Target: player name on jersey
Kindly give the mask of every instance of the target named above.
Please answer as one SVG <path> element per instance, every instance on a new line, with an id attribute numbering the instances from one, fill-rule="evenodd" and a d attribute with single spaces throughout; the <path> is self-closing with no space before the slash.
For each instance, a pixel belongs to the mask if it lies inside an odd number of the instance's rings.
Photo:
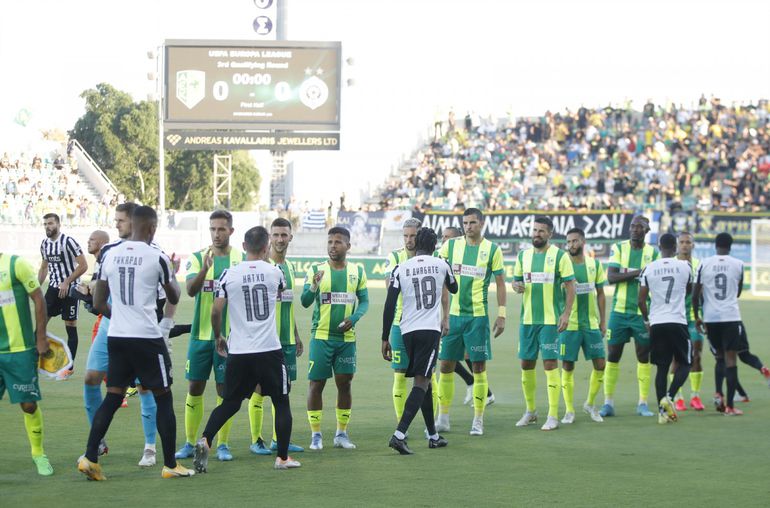
<path id="1" fill-rule="evenodd" d="M 404 272 L 405 276 L 414 276 L 436 274 L 442 273 L 438 266 L 418 266 L 413 268 L 405 267 Z"/>
<path id="2" fill-rule="evenodd" d="M 131 266 L 142 266 L 144 259 L 140 257 L 134 256 L 113 256 L 113 262 L 118 265 Z"/>
<path id="3" fill-rule="evenodd" d="M 250 273 L 242 275 L 242 283 L 247 284 L 261 282 L 265 282 L 265 275 L 261 273 Z"/>

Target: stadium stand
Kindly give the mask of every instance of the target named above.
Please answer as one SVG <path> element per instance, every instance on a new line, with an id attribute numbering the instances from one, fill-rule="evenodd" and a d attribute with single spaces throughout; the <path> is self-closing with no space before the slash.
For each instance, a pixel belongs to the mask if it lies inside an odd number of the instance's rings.
<path id="1" fill-rule="evenodd" d="M 66 226 L 111 226 L 113 221 L 112 214 L 120 196 L 110 192 L 100 194 L 82 178 L 75 159 L 55 153 L 42 157 L 38 155 L 31 156 L 23 153 L 4 152 L 0 160 L 0 223 L 12 225 L 37 225 L 42 223 L 42 216 L 46 213 L 53 212 L 59 215 Z"/>
<path id="2" fill-rule="evenodd" d="M 553 113 L 547 112 L 541 117 L 499 121 L 475 120 L 469 113 L 464 122 L 448 121 L 441 129 L 436 125 L 434 141 L 424 146 L 386 182 L 380 193 L 380 206 L 385 209 L 446 210 L 473 206 L 489 210 L 514 209 L 546 210 L 627 209 L 635 210 L 766 211 L 770 202 L 770 107 L 765 99 L 754 104 L 724 106 L 718 98 L 706 99 L 703 95 L 693 107 L 660 106 L 648 101 L 641 111 L 634 111 L 629 105 Z"/>

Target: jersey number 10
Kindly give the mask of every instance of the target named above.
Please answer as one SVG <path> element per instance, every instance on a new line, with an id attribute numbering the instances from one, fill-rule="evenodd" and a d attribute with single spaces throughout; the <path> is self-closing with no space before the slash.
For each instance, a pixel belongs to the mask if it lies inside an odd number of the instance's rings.
<path id="1" fill-rule="evenodd" d="M 264 321 L 269 317 L 268 292 L 266 285 L 262 284 L 257 284 L 251 287 L 244 285 L 242 288 L 246 312 L 246 320 L 250 322 L 255 320 L 260 321 Z"/>

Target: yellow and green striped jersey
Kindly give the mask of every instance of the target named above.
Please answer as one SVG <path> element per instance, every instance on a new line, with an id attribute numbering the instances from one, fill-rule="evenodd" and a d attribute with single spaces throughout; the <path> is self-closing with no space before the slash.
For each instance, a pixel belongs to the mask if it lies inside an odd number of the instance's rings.
<path id="1" fill-rule="evenodd" d="M 583 264 L 572 263 L 576 282 L 576 296 L 571 312 L 567 330 L 571 331 L 584 330 L 598 330 L 600 326 L 596 288 L 602 288 L 607 282 L 606 273 L 601 263 L 593 258 L 586 257 Z"/>
<path id="2" fill-rule="evenodd" d="M 318 271 L 324 272 L 315 295 L 311 332 L 311 337 L 315 339 L 350 342 L 355 342 L 355 327 L 344 333 L 339 330 L 340 324 L 355 313 L 358 300 L 364 297 L 368 299 L 367 278 L 364 270 L 361 265 L 348 262 L 343 270 L 333 270 L 328 261 L 313 266 L 307 275 L 304 290 L 309 292 L 313 278 Z"/>
<path id="3" fill-rule="evenodd" d="M 538 253 L 533 247 L 519 252 L 514 267 L 514 280 L 525 284 L 525 291 L 522 298 L 521 319 L 520 323 L 524 325 L 556 325 L 564 307 L 564 296 L 560 284 L 574 279 L 574 272 L 572 263 L 568 254 L 554 245 L 550 245 L 545 252 Z"/>
<path id="4" fill-rule="evenodd" d="M 499 246 L 484 238 L 479 245 L 468 245 L 464 236 L 447 240 L 439 250 L 439 255 L 449 263 L 458 282 L 458 292 L 451 296 L 450 307 L 450 315 L 466 317 L 488 317 L 488 289 L 492 275 L 497 276 L 503 273 L 504 269 L 502 252 Z"/>
<path id="5" fill-rule="evenodd" d="M 392 251 L 388 256 L 386 263 L 386 269 L 388 272 L 387 277 L 390 278 L 390 272 L 398 265 L 409 259 L 407 249 L 403 248 L 401 249 Z M 403 308 L 403 304 L 401 292 L 399 293 L 393 325 L 399 325 Z"/>
<path id="6" fill-rule="evenodd" d="M 659 253 L 653 246 L 645 244 L 642 249 L 633 249 L 629 240 L 612 245 L 608 267 L 618 268 L 621 274 L 629 271 L 640 270 L 659 257 Z M 638 305 L 638 299 L 639 283 L 638 279 L 616 283 L 612 311 L 619 313 L 641 315 Z"/>
<path id="7" fill-rule="evenodd" d="M 40 288 L 36 272 L 30 263 L 18 256 L 7 254 L 0 254 L 0 354 L 26 351 L 35 347 L 36 341 L 30 304 L 28 295 Z"/>
<path id="8" fill-rule="evenodd" d="M 688 322 L 695 322 L 694 310 L 692 304 L 692 293 L 688 293 L 685 300 L 686 306 L 686 310 Z M 691 276 L 693 281 L 695 281 L 697 276 L 697 272 L 700 265 L 700 261 L 697 257 L 692 256 L 690 260 L 691 270 L 692 271 Z"/>
<path id="9" fill-rule="evenodd" d="M 296 344 L 295 331 L 294 304 L 294 283 L 295 273 L 288 259 L 283 263 L 277 263 L 271 259 L 270 263 L 280 268 L 283 272 L 286 284 L 277 301 L 275 310 L 277 331 L 282 345 L 292 345 Z"/>
<path id="10" fill-rule="evenodd" d="M 213 340 L 215 336 L 211 324 L 211 312 L 213 305 L 215 291 L 224 270 L 238 264 L 245 259 L 244 253 L 232 246 L 229 255 L 223 256 L 214 256 L 212 265 L 206 273 L 202 288 L 195 297 L 194 312 L 190 335 L 191 339 L 200 340 Z M 194 253 L 190 257 L 187 264 L 187 280 L 194 278 L 198 275 L 203 265 L 203 260 L 208 248 Z M 221 335 L 226 338 L 229 333 L 229 319 L 225 310 L 225 318 L 222 323 Z"/>

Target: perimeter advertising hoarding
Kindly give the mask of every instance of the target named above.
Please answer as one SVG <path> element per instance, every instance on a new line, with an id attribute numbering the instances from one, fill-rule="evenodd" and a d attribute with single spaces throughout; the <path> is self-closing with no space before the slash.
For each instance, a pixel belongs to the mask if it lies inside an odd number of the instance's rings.
<path id="1" fill-rule="evenodd" d="M 164 85 L 165 95 L 164 122 L 167 129 L 265 129 L 334 131 L 340 128 L 341 42 L 251 41 L 205 41 L 169 40 L 164 45 L 165 68 Z"/>
<path id="2" fill-rule="evenodd" d="M 304 133 L 294 132 L 262 132 L 185 130 L 183 131 L 165 131 L 164 136 L 164 146 L 166 150 L 267 150 L 276 151 L 319 150 L 340 150 L 340 133 L 332 132 L 308 132 Z"/>
<path id="3" fill-rule="evenodd" d="M 596 243 L 613 242 L 629 238 L 630 223 L 633 216 L 631 212 L 623 210 L 593 211 L 586 212 L 540 211 L 517 210 L 515 211 L 498 211 L 485 214 L 483 236 L 494 241 L 528 241 L 531 237 L 531 230 L 535 217 L 542 215 L 550 217 L 554 224 L 554 241 L 564 241 L 567 231 L 576 226 L 584 230 L 588 242 Z M 443 229 L 450 226 L 462 229 L 462 213 L 450 212 L 431 212 L 423 213 L 413 212 L 413 216 L 421 220 L 424 226 L 433 228 L 440 237 Z"/>

